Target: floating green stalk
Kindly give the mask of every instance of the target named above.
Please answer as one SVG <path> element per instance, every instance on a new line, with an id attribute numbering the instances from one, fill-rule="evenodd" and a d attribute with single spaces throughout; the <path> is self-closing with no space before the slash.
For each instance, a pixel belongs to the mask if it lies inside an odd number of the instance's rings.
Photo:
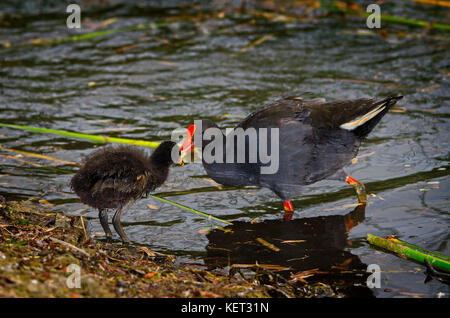
<path id="1" fill-rule="evenodd" d="M 169 200 L 164 198 L 149 194 L 148 197 L 149 197 L 168 203 L 173 205 L 190 211 L 195 213 L 206 217 L 209 219 L 213 219 L 224 223 L 230 225 L 232 225 L 232 223 L 213 216 L 208 214 L 194 209 L 186 206 Z"/>
<path id="2" fill-rule="evenodd" d="M 450 25 L 445 24 L 426 21 L 408 19 L 404 18 L 387 15 L 381 15 L 380 17 L 381 21 L 402 24 L 416 27 L 420 27 L 434 29 L 438 29 L 448 31 L 450 31 Z M 338 6 L 337 2 L 333 1 L 331 4 L 329 1 L 321 1 L 320 6 L 321 8 L 331 12 L 338 12 L 342 13 L 358 15 L 365 18 L 369 17 L 373 13 L 368 13 L 363 11 L 350 9 L 346 8 L 342 6 Z"/>
<path id="3" fill-rule="evenodd" d="M 105 143 L 115 143 L 130 144 L 138 146 L 143 146 L 153 148 L 153 149 L 159 146 L 160 142 L 155 142 L 140 140 L 102 136 L 86 134 L 79 133 L 60 130 L 27 126 L 11 124 L 0 123 L 0 127 L 5 127 L 17 129 L 27 130 L 40 133 L 50 133 L 70 137 L 89 140 L 94 142 Z"/>
<path id="4" fill-rule="evenodd" d="M 450 261 L 450 257 L 438 253 L 433 251 L 429 251 L 425 249 L 418 246 L 414 245 L 410 243 L 405 242 L 395 238 L 389 238 L 389 240 L 395 243 L 397 243 L 408 247 L 425 253 L 434 255 L 435 256 L 441 258 L 445 260 Z"/>
<path id="5" fill-rule="evenodd" d="M 169 22 L 157 22 L 159 23 L 142 24 L 126 27 L 110 29 L 93 32 L 61 38 L 51 39 L 37 39 L 33 40 L 28 44 L 37 45 L 51 45 L 69 42 L 87 41 L 95 38 L 115 33 L 121 32 L 141 30 L 148 29 L 156 28 L 165 26 L 169 24 Z"/>
<path id="6" fill-rule="evenodd" d="M 386 15 L 381 15 L 380 19 L 385 22 L 389 22 L 408 25 L 418 27 L 422 27 L 426 28 L 428 27 L 431 29 L 438 29 L 443 30 L 450 31 L 450 25 L 448 25 L 440 23 L 431 22 L 416 20 L 409 19 L 392 16 Z M 360 11 L 356 11 L 357 14 L 365 18 L 366 18 L 371 14 L 364 12 Z"/>
<path id="7" fill-rule="evenodd" d="M 411 244 L 395 239 L 388 239 L 376 236 L 371 234 L 367 234 L 367 239 L 369 243 L 382 248 L 386 249 L 395 253 L 401 257 L 412 260 L 416 261 L 422 264 L 425 264 L 425 260 L 428 260 L 433 267 L 450 273 L 450 262 L 448 257 L 437 253 L 428 251 L 422 248 L 416 247 L 415 245 Z"/>

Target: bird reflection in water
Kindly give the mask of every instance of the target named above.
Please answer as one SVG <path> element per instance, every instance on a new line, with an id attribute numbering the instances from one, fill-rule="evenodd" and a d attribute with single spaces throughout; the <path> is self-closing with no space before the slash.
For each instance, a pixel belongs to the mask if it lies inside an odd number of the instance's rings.
<path id="1" fill-rule="evenodd" d="M 348 235 L 351 229 L 361 223 L 365 217 L 365 204 L 360 204 L 352 211 L 345 215 L 334 215 L 295 219 L 288 222 L 281 220 L 268 220 L 259 223 L 245 222 L 236 222 L 226 228 L 231 231 L 214 230 L 207 234 L 207 238 L 209 242 L 206 248 L 207 254 L 204 260 L 208 269 L 230 267 L 242 264 L 276 265 L 276 273 L 288 280 L 300 272 L 310 271 L 313 275 L 304 279 L 310 284 L 321 282 L 328 284 L 335 292 L 345 296 L 362 297 L 373 297 L 372 291 L 367 287 L 366 282 L 368 276 L 367 269 L 367 264 L 362 263 L 359 257 L 348 251 Z"/>

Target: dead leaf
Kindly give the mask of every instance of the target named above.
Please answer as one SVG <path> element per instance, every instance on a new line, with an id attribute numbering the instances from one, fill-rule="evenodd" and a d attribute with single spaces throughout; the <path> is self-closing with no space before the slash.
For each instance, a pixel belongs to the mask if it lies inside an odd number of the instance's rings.
<path id="1" fill-rule="evenodd" d="M 259 218 L 260 217 L 257 217 L 253 218 L 250 222 L 250 224 L 253 224 L 258 222 Z"/>
<path id="2" fill-rule="evenodd" d="M 208 291 L 200 291 L 200 297 L 205 298 L 219 298 L 220 296 L 212 292 Z"/>
<path id="3" fill-rule="evenodd" d="M 369 152 L 371 153 L 364 154 L 357 156 L 356 157 L 352 159 L 352 164 L 356 164 L 357 163 L 359 159 L 366 157 L 373 156 L 371 155 L 375 154 L 375 152 Z"/>
<path id="4" fill-rule="evenodd" d="M 274 264 L 258 264 L 258 268 L 259 267 L 269 270 L 274 271 L 289 270 L 293 269 L 290 267 L 282 266 Z"/>
<path id="5" fill-rule="evenodd" d="M 156 275 L 158 272 L 150 272 L 146 274 L 145 273 L 144 278 L 150 278 Z"/>
<path id="6" fill-rule="evenodd" d="M 388 38 L 388 34 L 386 30 L 384 29 L 382 29 L 378 32 L 381 37 L 385 40 Z"/>
<path id="7" fill-rule="evenodd" d="M 324 271 L 320 271 L 319 268 L 315 268 L 315 269 L 308 270 L 300 272 L 295 274 L 291 274 L 291 281 L 299 281 L 303 283 L 307 283 L 305 279 L 306 278 L 313 276 L 316 274 L 328 274 L 328 272 Z"/>
<path id="8" fill-rule="evenodd" d="M 137 47 L 137 45 L 126 45 L 128 46 L 124 46 L 116 49 L 115 52 L 118 53 L 122 53 L 129 50 L 133 49 Z"/>
<path id="9" fill-rule="evenodd" d="M 211 184 L 215 187 L 221 190 L 223 189 L 223 186 L 219 184 L 213 180 L 209 178 L 205 178 L 204 180 Z"/>
<path id="10" fill-rule="evenodd" d="M 405 113 L 407 109 L 405 107 L 397 106 L 392 106 L 389 111 L 389 112 L 396 113 Z"/>
<path id="11" fill-rule="evenodd" d="M 110 18 L 101 22 L 101 23 L 103 26 L 107 26 L 117 21 L 119 19 L 115 17 L 111 18 Z"/>
<path id="12" fill-rule="evenodd" d="M 148 249 L 147 247 L 143 246 L 138 246 L 137 248 L 141 250 L 150 257 L 155 257 L 156 255 L 156 253 Z"/>
<path id="13" fill-rule="evenodd" d="M 441 0 L 414 0 L 412 1 L 428 4 L 434 6 L 443 6 L 450 7 L 450 3 L 449 1 Z"/>
<path id="14" fill-rule="evenodd" d="M 209 233 L 208 232 L 213 228 L 209 227 L 204 227 L 206 228 L 203 228 L 199 230 L 198 231 L 199 234 Z"/>
<path id="15" fill-rule="evenodd" d="M 325 209 L 321 210 L 323 212 L 339 210 L 348 208 L 355 207 L 361 205 L 361 203 L 354 203 L 350 204 L 346 204 Z"/>
<path id="16" fill-rule="evenodd" d="M 432 91 L 437 89 L 440 85 L 438 84 L 434 84 L 434 85 L 427 87 L 418 89 L 418 91 L 423 92 Z"/>
<path id="17" fill-rule="evenodd" d="M 306 240 L 283 240 L 285 241 L 281 241 L 281 243 L 285 244 L 298 243 L 306 242 Z"/>
<path id="18" fill-rule="evenodd" d="M 160 60 L 156 62 L 158 63 L 158 64 L 170 66 L 176 67 L 180 66 L 180 63 L 168 61 Z"/>
<path id="19" fill-rule="evenodd" d="M 280 248 L 279 248 L 263 239 L 258 237 L 257 239 L 256 237 L 256 241 L 268 248 L 272 250 L 277 252 L 280 251 Z"/>
<path id="20" fill-rule="evenodd" d="M 237 52 L 233 53 L 232 56 L 234 56 L 245 53 L 246 52 L 251 48 L 257 46 L 273 37 L 275 35 L 273 34 L 268 34 L 264 36 L 260 38 L 259 38 L 252 42 L 247 45 Z"/>
<path id="21" fill-rule="evenodd" d="M 51 208 L 51 207 L 55 206 L 53 204 L 44 199 L 41 199 L 38 201 L 39 203 Z"/>

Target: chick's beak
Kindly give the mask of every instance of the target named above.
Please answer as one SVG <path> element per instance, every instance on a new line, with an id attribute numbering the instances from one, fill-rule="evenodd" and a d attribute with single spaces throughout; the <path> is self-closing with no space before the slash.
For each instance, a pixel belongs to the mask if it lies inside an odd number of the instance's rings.
<path id="1" fill-rule="evenodd" d="M 192 139 L 195 131 L 195 125 L 193 124 L 188 127 L 188 129 L 187 134 L 184 142 L 180 149 L 180 155 L 179 159 L 178 164 L 183 166 L 184 164 L 183 159 L 193 148 L 194 147 Z"/>

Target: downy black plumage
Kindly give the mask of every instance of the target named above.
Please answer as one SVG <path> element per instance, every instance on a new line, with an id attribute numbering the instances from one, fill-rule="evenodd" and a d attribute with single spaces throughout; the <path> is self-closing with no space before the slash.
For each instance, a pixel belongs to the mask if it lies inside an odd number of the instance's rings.
<path id="1" fill-rule="evenodd" d="M 87 157 L 78 171 L 71 180 L 71 188 L 80 198 L 83 203 L 99 210 L 99 218 L 108 240 L 113 236 L 108 225 L 107 209 L 116 209 L 113 219 L 113 225 L 123 242 L 130 242 L 122 228 L 120 221 L 120 215 L 123 210 L 144 195 L 153 191 L 164 183 L 168 176 L 170 165 L 174 163 L 171 156 L 173 147 L 178 147 L 174 141 L 163 141 L 150 156 L 143 151 L 133 146 L 112 146 L 104 147 Z"/>

